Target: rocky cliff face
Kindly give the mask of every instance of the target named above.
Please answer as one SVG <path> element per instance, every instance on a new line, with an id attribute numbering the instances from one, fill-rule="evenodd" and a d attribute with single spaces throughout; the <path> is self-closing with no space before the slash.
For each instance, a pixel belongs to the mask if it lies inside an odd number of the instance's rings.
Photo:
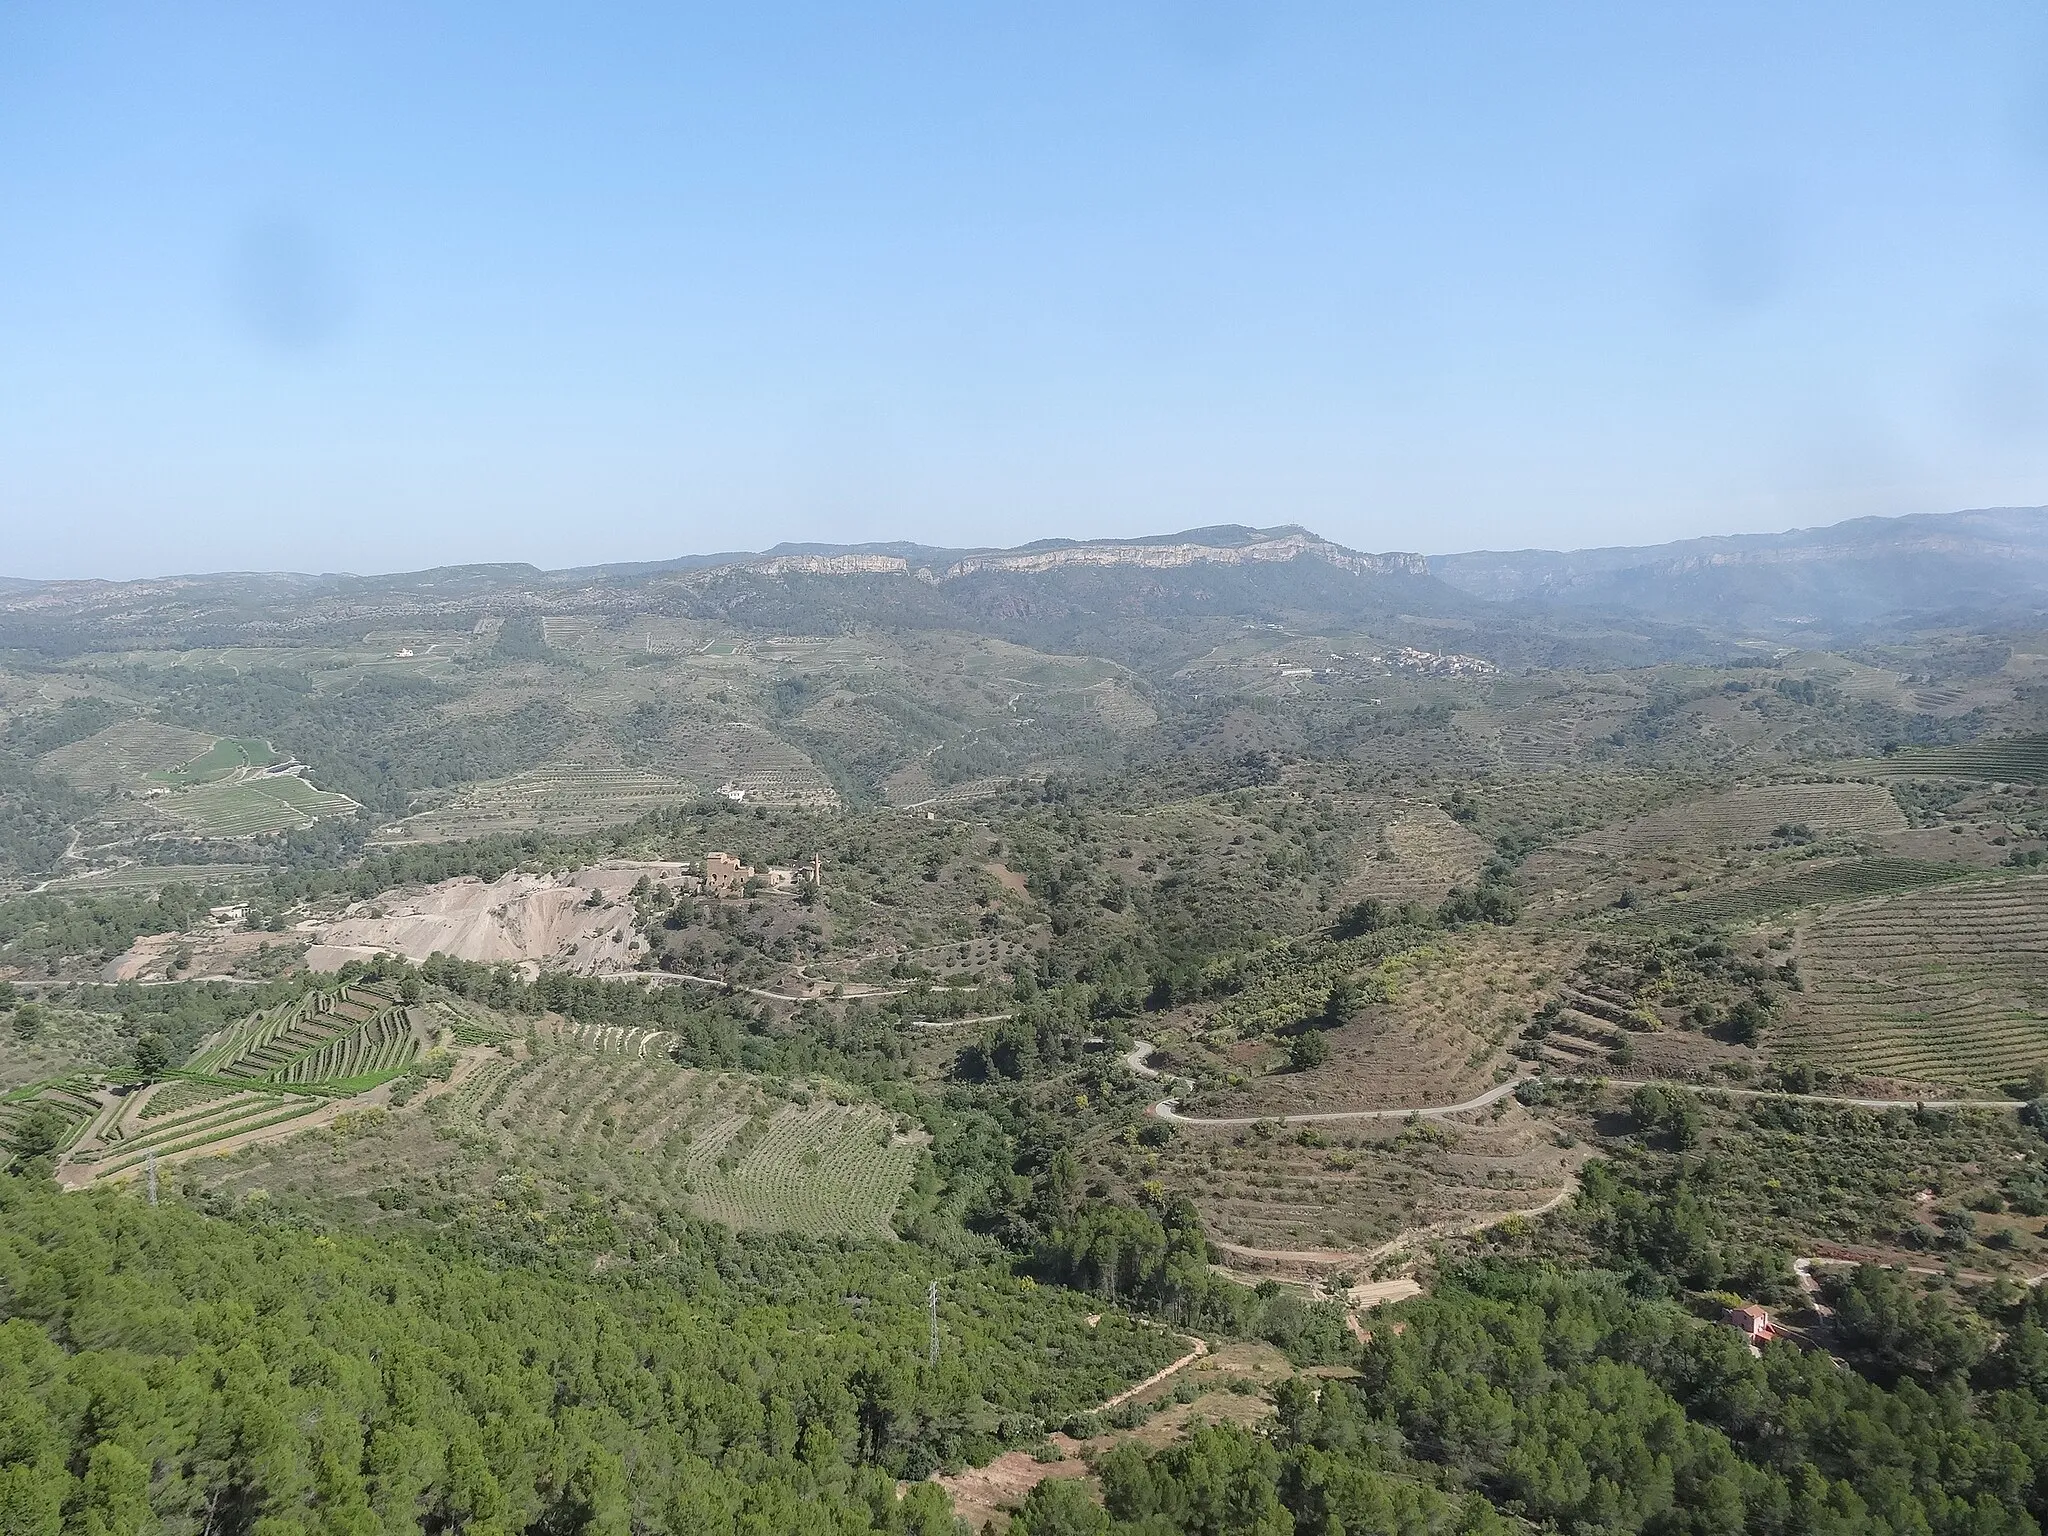
<path id="1" fill-rule="evenodd" d="M 734 574 L 835 576 L 913 574 L 934 583 L 991 573 L 1035 574 L 1082 568 L 1180 569 L 1200 565 L 1224 566 L 1281 563 L 1306 557 L 1355 574 L 1427 576 L 1429 562 L 1421 555 L 1406 553 L 1373 554 L 1354 551 L 1299 529 L 1261 531 L 1230 529 L 1223 543 L 1192 537 L 1131 541 L 1097 541 L 958 554 L 934 550 L 908 556 L 857 551 L 782 554 L 736 560 L 700 573 L 699 580 Z"/>
<path id="2" fill-rule="evenodd" d="M 859 553 L 829 555 L 786 555 L 714 568 L 712 576 L 733 571 L 769 576 L 795 574 L 821 576 L 882 575 L 903 573 L 909 569 L 909 563 L 901 557 Z"/>
<path id="3" fill-rule="evenodd" d="M 1044 572 L 1080 566 L 1173 569 L 1199 564 L 1240 565 L 1313 558 L 1358 574 L 1426 576 L 1429 570 L 1424 556 L 1406 553 L 1370 554 L 1353 551 L 1310 534 L 1297 532 L 1246 544 L 1224 547 L 1201 543 L 1088 543 L 1048 550 L 1004 552 L 972 556 L 953 562 L 940 573 L 941 580 L 988 572 Z"/>

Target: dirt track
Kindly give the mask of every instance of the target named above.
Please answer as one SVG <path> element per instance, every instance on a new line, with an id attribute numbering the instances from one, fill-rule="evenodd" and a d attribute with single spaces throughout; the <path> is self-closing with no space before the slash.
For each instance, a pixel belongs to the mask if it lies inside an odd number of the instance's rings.
<path id="1" fill-rule="evenodd" d="M 952 1499 L 956 1516 L 967 1520 L 970 1530 L 981 1531 L 986 1523 L 1003 1524 L 1033 1486 L 1049 1479 L 1088 1477 L 1088 1459 L 1121 1443 L 1134 1442 L 1156 1450 L 1174 1442 L 1193 1422 L 1256 1424 L 1274 1412 L 1269 1396 L 1228 1391 L 1225 1382 L 1247 1377 L 1266 1386 L 1295 1373 L 1278 1351 L 1266 1345 L 1240 1342 L 1192 1353 L 1155 1378 L 1152 1385 L 1113 1397 L 1098 1412 L 1150 1391 L 1182 1370 L 1205 1379 L 1193 1402 L 1167 1401 L 1135 1430 L 1108 1430 L 1085 1444 L 1057 1431 L 1046 1438 L 1062 1459 L 1041 1463 L 1030 1451 L 1009 1451 L 982 1467 L 931 1477 Z"/>
<path id="2" fill-rule="evenodd" d="M 1196 1336 L 1186 1334 L 1186 1339 L 1194 1345 L 1192 1350 L 1144 1380 L 1106 1400 L 1096 1411 L 1106 1412 L 1148 1392 L 1183 1369 L 1206 1356 L 1210 1351 L 1206 1341 Z"/>

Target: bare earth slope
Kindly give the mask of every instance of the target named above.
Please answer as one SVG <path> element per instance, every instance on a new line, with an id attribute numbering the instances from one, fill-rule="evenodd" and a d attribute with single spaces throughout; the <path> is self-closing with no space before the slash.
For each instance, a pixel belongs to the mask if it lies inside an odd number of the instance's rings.
<path id="1" fill-rule="evenodd" d="M 469 961 L 544 963 L 550 968 L 585 974 L 634 969 L 633 912 L 626 898 L 643 875 L 656 882 L 681 875 L 682 865 L 620 861 L 552 877 L 513 872 L 489 884 L 470 877 L 446 881 L 411 894 L 359 904 L 337 921 L 309 925 L 316 940 L 306 959 L 312 970 L 334 970 L 350 959 L 382 952 L 422 960 L 437 952 Z"/>

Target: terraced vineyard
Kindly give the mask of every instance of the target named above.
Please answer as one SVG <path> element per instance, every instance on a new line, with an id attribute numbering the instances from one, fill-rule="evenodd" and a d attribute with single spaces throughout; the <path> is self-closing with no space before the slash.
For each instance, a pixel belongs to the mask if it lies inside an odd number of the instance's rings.
<path id="1" fill-rule="evenodd" d="M 107 1106 L 92 1081 L 80 1075 L 21 1086 L 0 1097 L 0 1145 L 11 1149 L 24 1120 L 33 1112 L 54 1110 L 66 1124 L 59 1145 L 60 1149 L 74 1145 L 105 1112 Z"/>
<path id="2" fill-rule="evenodd" d="M 40 766 L 83 788 L 98 790 L 142 784 L 151 773 L 175 767 L 209 751 L 217 739 L 203 733 L 147 720 L 122 722 L 54 750 L 40 758 Z"/>
<path id="3" fill-rule="evenodd" d="M 1905 830 L 1905 818 L 1888 790 L 1869 783 L 1811 783 L 1751 787 L 1684 802 L 1603 828 L 1580 839 L 1579 846 L 1626 858 L 1683 850 L 1703 852 L 1751 846 L 1769 839 L 1778 826 L 1802 825 L 1822 839 L 1880 836 Z"/>
<path id="4" fill-rule="evenodd" d="M 193 1058 L 186 1069 L 220 1078 L 270 1082 L 314 1083 L 397 1073 L 417 1055 L 421 1040 L 409 1012 L 392 997 L 371 987 L 353 986 L 337 994 L 314 991 L 281 1008 L 262 1013 L 230 1029 Z"/>
<path id="5" fill-rule="evenodd" d="M 289 1063 L 277 1077 L 277 1081 L 307 1083 L 385 1076 L 403 1069 L 418 1053 L 419 1043 L 404 1010 L 395 1010 L 372 1019 L 361 1028 L 332 1039 L 325 1044 Z"/>
<path id="6" fill-rule="evenodd" d="M 1881 856 L 1828 861 L 1781 877 L 1748 885 L 1710 888 L 1697 894 L 1681 893 L 1651 907 L 1642 922 L 1723 922 L 1750 919 L 1769 914 L 1939 884 L 1968 877 L 1972 871 L 1953 865 Z"/>
<path id="7" fill-rule="evenodd" d="M 515 1032 L 501 1019 L 462 1001 L 445 999 L 428 1004 L 423 1011 L 423 1019 L 429 1029 L 445 1024 L 458 1047 L 502 1042 Z"/>
<path id="8" fill-rule="evenodd" d="M 286 1006 L 260 1013 L 222 1032 L 187 1063 L 177 1078 L 128 1094 L 76 1095 L 80 1117 L 60 1178 L 75 1186 L 138 1169 L 154 1154 L 160 1162 L 199 1152 L 217 1152 L 308 1119 L 397 1074 L 420 1053 L 421 1027 L 390 993 L 360 984 L 335 993 L 310 991 Z"/>
<path id="9" fill-rule="evenodd" d="M 553 1027 L 549 1032 L 557 1039 L 594 1054 L 641 1057 L 662 1051 L 661 1042 L 672 1037 L 665 1031 L 598 1025 L 564 1023 Z"/>
<path id="10" fill-rule="evenodd" d="M 266 873 L 262 866 L 233 864 L 177 865 L 130 864 L 118 868 L 96 871 L 83 875 L 62 877 L 49 882 L 49 890 L 86 895 L 102 891 L 143 891 L 158 890 L 172 884 L 231 886 L 261 878 Z"/>
<path id="11" fill-rule="evenodd" d="M 179 1080 L 160 1085 L 139 1110 L 139 1118 L 145 1121 L 159 1119 L 223 1099 L 240 1090 L 217 1081 Z"/>
<path id="12" fill-rule="evenodd" d="M 822 1091 L 798 1091 L 791 1100 L 774 1097 L 748 1076 L 680 1069 L 660 1054 L 638 1055 L 625 1038 L 607 1039 L 603 1055 L 572 1043 L 544 1044 L 523 1059 L 491 1059 L 467 1074 L 446 1102 L 457 1121 L 521 1145 L 520 1162 L 530 1164 L 549 1149 L 594 1154 L 631 1197 L 685 1204 L 697 1215 L 735 1227 L 826 1236 L 893 1237 L 889 1220 L 914 1171 L 918 1142 L 895 1134 L 889 1116 L 874 1104 L 841 1101 Z"/>
<path id="13" fill-rule="evenodd" d="M 766 729 L 741 721 L 722 722 L 687 720 L 678 724 L 667 742 L 653 744 L 658 768 L 712 790 L 728 782 L 745 792 L 749 802 L 836 807 L 840 798 L 820 769 L 806 754 Z"/>
<path id="14" fill-rule="evenodd" d="M 405 819 L 384 834 L 385 840 L 441 841 L 539 827 L 565 832 L 581 832 L 628 821 L 654 808 L 696 798 L 701 788 L 667 773 L 634 768 L 576 765 L 537 768 L 514 777 L 476 785 L 448 803 Z"/>
<path id="15" fill-rule="evenodd" d="M 598 633 L 598 622 L 587 616 L 570 615 L 566 616 L 544 616 L 541 620 L 542 643 L 550 649 L 570 650 L 587 643 Z"/>
<path id="16" fill-rule="evenodd" d="M 749 801 L 775 804 L 837 806 L 838 796 L 811 759 L 768 731 L 743 722 L 690 722 L 678 726 L 669 738 L 641 744 L 649 759 L 638 766 L 612 761 L 555 761 L 506 778 L 474 785 L 446 803 L 408 817 L 383 833 L 384 840 L 438 841 L 538 828 L 576 834 L 616 825 L 663 806 L 694 800 L 731 782 Z"/>
<path id="17" fill-rule="evenodd" d="M 1382 830 L 1384 857 L 1365 861 L 1345 888 L 1347 899 L 1369 894 L 1390 901 L 1438 901 L 1451 886 L 1472 881 L 1484 863 L 1488 850 L 1480 838 L 1434 806 L 1404 807 Z"/>
<path id="18" fill-rule="evenodd" d="M 1442 1222 L 1448 1231 L 1496 1215 L 1539 1208 L 1568 1186 L 1577 1157 L 1517 1108 L 1499 1117 L 1405 1126 L 1397 1122 L 1331 1126 L 1309 1135 L 1283 1134 L 1264 1139 L 1241 1130 L 1186 1127 L 1153 1158 L 1136 1159 L 1097 1144 L 1089 1161 L 1130 1199 L 1140 1198 L 1144 1181 L 1155 1178 L 1194 1201 L 1213 1240 L 1267 1250 L 1346 1249 L 1362 1255 L 1399 1234 Z"/>
<path id="19" fill-rule="evenodd" d="M 1190 1112 L 1207 1116 L 1249 1116 L 1347 1108 L 1402 1108 L 1461 1101 L 1490 1085 L 1511 1041 L 1577 955 L 1568 937 L 1477 929 L 1443 938 L 1385 961 L 1370 959 L 1368 941 L 1276 948 L 1263 957 L 1243 988 L 1208 1014 L 1202 1044 L 1180 1045 L 1172 1054 L 1208 1082 L 1185 1102 Z M 1327 1060 L 1311 1069 L 1269 1074 L 1243 1070 L 1255 1057 L 1233 1053 L 1232 1040 L 1288 1027 L 1318 1014 L 1338 979 L 1359 981 L 1370 998 L 1349 1021 L 1323 1032 L 1331 1050 Z M 1277 1053 L 1280 1047 L 1270 1036 L 1264 1050 Z"/>
<path id="20" fill-rule="evenodd" d="M 1501 722 L 1495 729 L 1467 727 L 1468 731 L 1483 748 L 1490 745 L 1506 768 L 1521 772 L 1535 772 L 1571 763 L 1578 755 L 1581 745 L 1577 722 L 1539 717 Z"/>
<path id="21" fill-rule="evenodd" d="M 894 780 L 884 788 L 890 803 L 908 809 L 921 809 L 964 805 L 1000 795 L 1019 784 L 1018 778 L 992 776 L 969 780 L 941 789 L 934 785 L 912 797 L 899 791 Z"/>
<path id="22" fill-rule="evenodd" d="M 86 790 L 124 789 L 148 794 L 147 802 L 130 802 L 129 817 L 160 814 L 201 837 L 240 837 L 305 828 L 325 817 L 345 814 L 357 808 L 351 797 L 319 789 L 295 772 L 262 772 L 280 759 L 269 742 L 255 738 L 219 737 L 147 720 L 121 722 L 44 755 L 39 765 Z"/>
<path id="23" fill-rule="evenodd" d="M 1916 1081 L 1995 1088 L 2048 1063 L 2048 876 L 1961 882 L 1821 914 L 1800 929 L 1798 952 L 1805 983 L 1772 1044 L 1782 1053 L 1833 1066 Z"/>
<path id="24" fill-rule="evenodd" d="M 1881 759 L 1848 765 L 1855 772 L 1881 778 L 1924 776 L 1971 778 L 2010 783 L 2048 783 L 2048 734 L 2035 734 L 1978 742 L 1954 747 L 1905 749 Z"/>
<path id="25" fill-rule="evenodd" d="M 700 1149 L 690 1172 L 696 1187 L 692 1203 L 701 1214 L 734 1227 L 759 1227 L 819 1234 L 840 1233 L 890 1237 L 889 1218 L 914 1172 L 915 1147 L 895 1144 L 887 1116 L 877 1111 L 862 1113 L 827 1102 L 804 1109 L 786 1108 L 750 1118 L 713 1159 L 711 1148 Z"/>
<path id="26" fill-rule="evenodd" d="M 1501 765 L 1520 774 L 1566 767 L 1581 761 L 1589 743 L 1615 729 L 1640 702 L 1632 694 L 1599 690 L 1573 691 L 1566 695 L 1493 712 L 1462 712 L 1455 718 L 1458 729 L 1483 753 L 1496 754 Z"/>
<path id="27" fill-rule="evenodd" d="M 131 1121 L 125 1113 L 101 1135 L 96 1145 L 73 1152 L 65 1181 L 76 1184 L 132 1172 L 144 1167 L 152 1154 L 161 1162 L 197 1152 L 219 1152 L 238 1139 L 292 1125 L 326 1109 L 330 1102 L 321 1096 L 272 1091 L 239 1091 L 215 1102 L 157 1119 Z"/>

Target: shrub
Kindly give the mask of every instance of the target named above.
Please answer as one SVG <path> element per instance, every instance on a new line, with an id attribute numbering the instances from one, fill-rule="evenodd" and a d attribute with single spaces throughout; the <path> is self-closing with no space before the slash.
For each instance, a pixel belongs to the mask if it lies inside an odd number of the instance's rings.
<path id="1" fill-rule="evenodd" d="M 1327 1037 L 1319 1031 L 1311 1030 L 1295 1036 L 1289 1043 L 1288 1054 L 1290 1064 L 1295 1071 L 1306 1071 L 1320 1066 L 1327 1062 L 1332 1051 Z"/>
<path id="2" fill-rule="evenodd" d="M 1354 982 L 1346 978 L 1333 983 L 1329 990 L 1322 1014 L 1325 1027 L 1340 1027 L 1355 1018 L 1366 999 L 1366 993 Z"/>
<path id="3" fill-rule="evenodd" d="M 1107 1536 L 1111 1529 L 1110 1515 L 1092 1502 L 1085 1487 L 1079 1481 L 1068 1479 L 1049 1479 L 1032 1488 L 1009 1527 L 1016 1536 Z"/>
<path id="4" fill-rule="evenodd" d="M 151 1032 L 140 1037 L 133 1048 L 133 1063 L 136 1073 L 146 1080 L 154 1080 L 168 1070 L 172 1062 L 172 1049 L 169 1041 L 163 1035 Z"/>
<path id="5" fill-rule="evenodd" d="M 32 1164 L 53 1154 L 62 1141 L 68 1123 L 57 1110 L 46 1104 L 37 1104 L 15 1123 L 10 1143 L 16 1169 L 23 1172 Z"/>

